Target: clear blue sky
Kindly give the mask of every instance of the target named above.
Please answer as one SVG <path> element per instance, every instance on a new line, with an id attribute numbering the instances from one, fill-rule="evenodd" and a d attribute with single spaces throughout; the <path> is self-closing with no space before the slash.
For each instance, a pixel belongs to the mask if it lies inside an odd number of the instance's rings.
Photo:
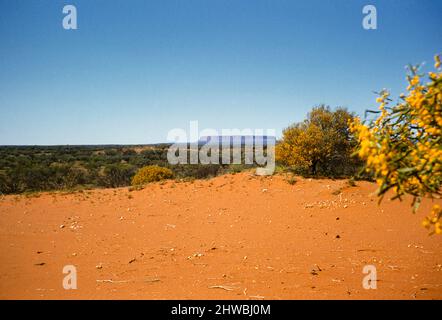
<path id="1" fill-rule="evenodd" d="M 122 0 L 0 0 L 0 144 L 127 144 L 164 142 L 171 128 L 188 128 L 190 120 L 198 120 L 201 128 L 274 128 L 279 132 L 291 123 L 302 120 L 312 106 L 323 103 L 333 106 L 344 106 L 360 114 L 366 109 L 375 106 L 375 90 L 388 88 L 398 95 L 405 86 L 405 65 L 409 63 L 432 62 L 433 55 L 442 52 L 442 0 L 395 0 L 373 1 L 345 0 L 298 1 L 294 0 L 158 0 L 154 1 Z M 378 31 L 367 31 L 362 28 L 362 6 L 373 3 L 378 9 Z M 62 7 L 67 4 L 76 5 L 78 12 L 78 31 L 62 29 Z"/>

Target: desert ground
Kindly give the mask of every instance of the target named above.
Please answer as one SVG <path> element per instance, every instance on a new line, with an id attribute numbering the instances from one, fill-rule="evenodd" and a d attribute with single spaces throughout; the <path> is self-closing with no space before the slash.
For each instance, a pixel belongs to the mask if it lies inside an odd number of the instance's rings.
<path id="1" fill-rule="evenodd" d="M 409 198 L 402 202 L 385 200 L 378 206 L 373 183 L 358 181 L 355 186 L 348 185 L 347 180 L 311 179 L 297 178 L 296 184 L 288 184 L 286 176 L 258 177 L 248 172 L 189 182 L 170 181 L 150 184 L 140 191 L 127 188 L 94 190 L 71 193 L 45 193 L 29 196 L 0 196 L 0 299 L 442 299 L 442 237 L 428 235 L 427 230 L 421 227 L 421 221 L 435 202 L 424 201 L 418 213 L 412 215 Z M 66 290 L 62 287 L 64 265 L 74 265 L 77 270 L 78 289 Z M 377 289 L 363 289 L 364 265 L 375 265 L 377 272 Z"/>

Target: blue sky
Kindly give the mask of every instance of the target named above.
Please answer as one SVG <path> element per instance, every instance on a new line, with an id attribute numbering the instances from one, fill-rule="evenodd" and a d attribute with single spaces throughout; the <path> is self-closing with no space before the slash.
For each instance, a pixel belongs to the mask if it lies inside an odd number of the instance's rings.
<path id="1" fill-rule="evenodd" d="M 174 128 L 188 129 L 190 120 L 198 120 L 200 129 L 207 128 L 272 128 L 279 132 L 293 122 L 301 121 L 312 106 L 324 103 L 333 107 L 344 106 L 360 114 L 366 109 L 375 106 L 375 90 L 387 88 L 397 95 L 405 89 L 405 64 L 425 62 L 429 68 L 434 54 L 442 52 L 442 0 L 395 0 L 373 1 L 345 0 L 299 1 L 291 0 L 161 0 L 156 1 L 122 0 L 38 0 L 0 0 L 0 144 L 130 144 L 165 142 L 168 131 Z M 74 4 L 78 11 L 78 30 L 63 30 L 62 25 L 62 7 L 67 4 Z M 362 7 L 367 4 L 374 4 L 378 12 L 378 29 L 369 31 L 362 28 Z"/>

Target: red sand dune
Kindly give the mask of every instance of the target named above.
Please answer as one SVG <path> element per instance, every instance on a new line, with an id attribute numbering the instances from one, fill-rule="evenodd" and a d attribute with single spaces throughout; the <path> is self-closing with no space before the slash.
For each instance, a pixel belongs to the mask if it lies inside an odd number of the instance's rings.
<path id="1" fill-rule="evenodd" d="M 411 214 L 410 201 L 401 202 L 385 200 L 379 207 L 373 193 L 376 185 L 366 182 L 357 182 L 357 187 L 348 187 L 345 181 L 299 179 L 295 185 L 288 184 L 283 176 L 257 177 L 247 172 L 239 174 L 222 176 L 209 180 L 180 183 L 171 181 L 149 185 L 143 190 L 129 192 L 128 188 L 87 191 L 73 194 L 45 193 L 37 197 L 7 196 L 0 200 L 0 299 L 286 299 L 442 299 L 442 237 L 428 236 L 420 221 L 431 209 L 432 201 L 424 201 L 417 215 Z M 78 290 L 65 290 L 62 285 L 64 265 L 75 265 L 78 273 Z M 376 266 L 378 279 L 376 291 L 362 288 L 363 267 L 368 264 Z M 343 188 L 341 195 L 335 195 L 338 188 Z"/>

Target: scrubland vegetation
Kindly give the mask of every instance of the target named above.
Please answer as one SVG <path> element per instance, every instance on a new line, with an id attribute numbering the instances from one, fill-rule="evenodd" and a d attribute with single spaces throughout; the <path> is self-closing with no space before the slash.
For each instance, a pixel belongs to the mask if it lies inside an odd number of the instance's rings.
<path id="1" fill-rule="evenodd" d="M 380 105 L 378 110 L 367 112 L 376 116 L 372 119 L 366 117 L 363 121 L 353 113 L 344 108 L 333 109 L 324 105 L 314 107 L 303 122 L 293 124 L 284 130 L 282 138 L 276 145 L 277 170 L 288 171 L 301 175 L 316 177 L 348 178 L 353 184 L 356 179 L 374 180 L 379 184 L 378 194 L 381 200 L 388 190 L 393 190 L 393 199 L 400 199 L 407 194 L 413 196 L 413 210 L 417 209 L 422 198 L 440 198 L 442 158 L 441 133 L 442 129 L 442 78 L 440 57 L 436 56 L 435 71 L 420 75 L 418 67 L 410 67 L 407 94 L 400 95 L 400 101 L 393 106 L 388 92 L 383 89 L 377 101 Z M 168 143 L 148 146 L 58 146 L 0 147 L 0 192 L 5 194 L 35 191 L 100 187 L 136 186 L 173 177 L 178 179 L 211 177 L 228 172 L 235 173 L 254 166 L 218 164 L 204 165 L 169 165 L 167 159 Z M 432 233 L 442 234 L 442 209 L 436 204 L 423 224 Z M 289 184 L 297 183 L 294 177 Z"/>
<path id="2" fill-rule="evenodd" d="M 167 151 L 170 144 L 159 144 L 146 146 L 13 146 L 6 146 L 0 147 L 0 192 L 4 194 L 15 194 L 27 192 L 58 190 L 73 190 L 81 188 L 119 187 L 130 186 L 133 178 L 138 170 L 146 166 L 158 166 L 167 168 L 171 170 L 175 179 L 202 179 L 219 175 L 224 173 L 241 171 L 245 168 L 250 168 L 254 165 L 224 165 L 220 164 L 200 165 L 196 164 L 188 165 L 169 165 L 167 158 Z"/>

